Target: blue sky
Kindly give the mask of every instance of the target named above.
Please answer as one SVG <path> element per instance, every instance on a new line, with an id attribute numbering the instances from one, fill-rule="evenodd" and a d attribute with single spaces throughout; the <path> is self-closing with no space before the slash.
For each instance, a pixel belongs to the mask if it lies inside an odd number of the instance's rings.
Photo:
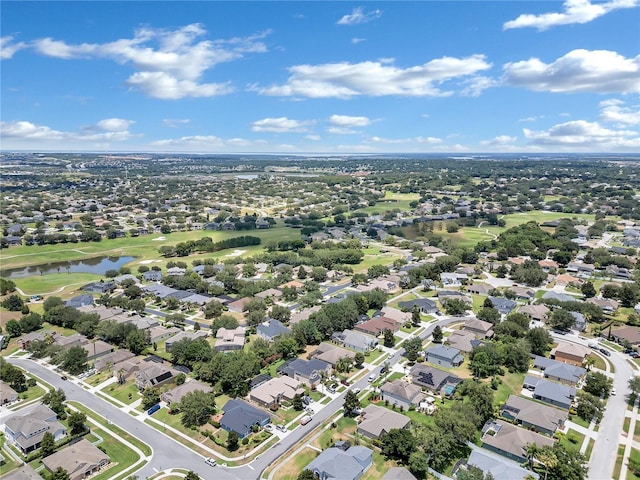
<path id="1" fill-rule="evenodd" d="M 509 1 L 280 2 L 136 1 L 34 2 L 9 0 L 1 3 L 1 146 L 2 150 L 129 151 L 302 154 L 307 153 L 601 152 L 640 153 L 640 0 Z"/>

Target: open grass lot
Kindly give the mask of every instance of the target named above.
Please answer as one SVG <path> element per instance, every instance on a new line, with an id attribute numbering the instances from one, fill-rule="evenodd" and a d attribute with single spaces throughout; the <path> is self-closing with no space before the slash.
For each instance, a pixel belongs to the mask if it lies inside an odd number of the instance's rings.
<path id="1" fill-rule="evenodd" d="M 137 388 L 132 380 L 130 380 L 125 383 L 121 385 L 115 384 L 109 385 L 101 391 L 106 394 L 125 404 L 129 405 L 130 404 L 137 400 L 140 396 Z"/>
<path id="2" fill-rule="evenodd" d="M 494 404 L 497 405 L 506 401 L 510 394 L 517 394 L 521 390 L 525 375 L 525 373 L 511 373 L 507 372 L 504 376 L 498 377 L 501 381 L 501 382 L 494 394 Z M 486 382 L 490 382 L 489 378 Z"/>
<path id="3" fill-rule="evenodd" d="M 100 446 L 104 448 L 107 454 L 112 461 L 112 463 L 104 469 L 99 474 L 92 477 L 95 480 L 104 480 L 116 478 L 116 475 L 135 463 L 139 459 L 139 455 L 110 435 L 105 435 Z"/>
<path id="4" fill-rule="evenodd" d="M 383 477 L 386 472 L 392 467 L 397 466 L 395 462 L 391 460 L 386 460 L 384 456 L 380 453 L 374 449 L 373 458 L 373 463 L 370 468 L 366 471 L 362 477 L 361 476 L 362 480 L 377 480 Z"/>
<path id="5" fill-rule="evenodd" d="M 307 465 L 315 458 L 319 455 L 319 452 L 314 449 L 309 448 L 305 448 L 289 461 L 281 466 L 275 473 L 273 477 L 276 480 L 296 480 L 299 474 L 304 468 Z"/>
<path id="6" fill-rule="evenodd" d="M 567 433 L 560 438 L 560 442 L 567 450 L 572 451 L 579 452 L 580 449 L 585 437 L 586 436 L 574 430 L 569 429 Z"/>
<path id="7" fill-rule="evenodd" d="M 212 231 L 198 230 L 183 232 L 174 232 L 166 235 L 158 234 L 136 237 L 127 237 L 116 239 L 105 239 L 100 242 L 35 246 L 22 246 L 13 248 L 9 251 L 3 251 L 1 258 L 3 268 L 12 268 L 61 261 L 77 260 L 105 255 L 118 256 L 133 256 L 137 258 L 127 266 L 136 265 L 142 260 L 163 258 L 158 254 L 158 248 L 164 245 L 171 245 L 190 240 L 197 240 L 204 237 L 211 237 L 214 242 L 230 238 L 247 235 L 260 237 L 264 243 L 273 240 L 295 239 L 300 237 L 300 231 L 282 226 L 276 226 L 269 229 L 261 230 L 237 231 Z M 227 255 L 230 251 L 224 250 L 220 252 L 204 254 L 207 258 Z M 255 247 L 242 247 L 248 254 L 250 250 L 262 251 L 262 245 Z M 188 259 L 199 257 L 195 255 Z M 163 237 L 163 240 L 154 240 Z"/>
<path id="8" fill-rule="evenodd" d="M 342 440 L 352 440 L 351 436 L 356 431 L 357 423 L 355 419 L 343 417 L 336 422 L 336 429 L 328 428 L 319 436 L 311 442 L 311 445 L 323 449 L 327 448 L 337 441 Z"/>
<path id="9" fill-rule="evenodd" d="M 42 295 L 55 293 L 58 296 L 65 298 L 74 294 L 78 288 L 89 283 L 100 280 L 103 276 L 87 273 L 60 273 L 54 273 L 40 276 L 36 276 L 17 278 L 13 280 L 18 288 L 23 291 L 25 295 L 34 295 L 38 294 Z"/>

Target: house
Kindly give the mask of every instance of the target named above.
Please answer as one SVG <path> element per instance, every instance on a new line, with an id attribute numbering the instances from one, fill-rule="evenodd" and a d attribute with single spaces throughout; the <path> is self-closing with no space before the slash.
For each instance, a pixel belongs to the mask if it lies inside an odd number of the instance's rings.
<path id="1" fill-rule="evenodd" d="M 278 320 L 274 319 L 271 319 L 267 322 L 265 322 L 257 326 L 256 331 L 257 335 L 265 340 L 270 342 L 274 341 L 277 337 L 291 333 L 291 330 Z"/>
<path id="2" fill-rule="evenodd" d="M 535 368 L 542 370 L 544 378 L 575 386 L 584 376 L 586 373 L 586 369 L 581 367 L 540 356 L 534 356 L 534 364 Z"/>
<path id="3" fill-rule="evenodd" d="M 466 287 L 467 292 L 472 294 L 481 295 L 485 296 L 489 294 L 489 292 L 495 288 L 487 284 L 481 283 L 477 283 L 479 284 L 473 284 Z"/>
<path id="4" fill-rule="evenodd" d="M 177 371 L 160 364 L 155 363 L 145 368 L 142 368 L 135 373 L 135 381 L 137 388 L 141 391 L 148 387 L 152 387 L 164 384 L 173 379 L 178 373 Z"/>
<path id="5" fill-rule="evenodd" d="M 94 340 L 94 341 L 83 345 L 82 347 L 87 353 L 87 361 L 91 361 L 111 353 L 115 350 L 114 346 L 108 343 L 101 340 Z"/>
<path id="6" fill-rule="evenodd" d="M 559 268 L 559 264 L 556 262 L 552 260 L 546 259 L 542 260 L 539 260 L 538 263 L 541 268 L 544 272 L 548 273 L 553 270 L 557 270 Z"/>
<path id="7" fill-rule="evenodd" d="M 446 344 L 451 347 L 458 349 L 462 352 L 467 353 L 471 352 L 475 347 L 482 344 L 482 340 L 478 340 L 475 334 L 469 331 L 461 330 L 454 330 L 451 335 L 446 338 Z"/>
<path id="8" fill-rule="evenodd" d="M 304 468 L 311 470 L 318 480 L 357 480 L 361 478 L 364 473 L 372 464 L 373 451 L 367 447 L 361 446 L 353 446 L 345 451 L 336 447 L 331 447 L 325 450 Z"/>
<path id="9" fill-rule="evenodd" d="M 450 373 L 425 364 L 415 364 L 410 371 L 411 382 L 436 394 L 443 394 L 447 395 L 452 394 L 458 384 L 462 382 L 462 379 Z"/>
<path id="10" fill-rule="evenodd" d="M 277 368 L 277 373 L 281 375 L 285 375 L 301 382 L 313 389 L 322 379 L 322 371 L 328 377 L 331 371 L 331 364 L 325 361 L 315 358 L 308 360 L 295 358 L 286 361 Z"/>
<path id="11" fill-rule="evenodd" d="M 353 329 L 376 337 L 377 337 L 383 333 L 387 329 L 395 333 L 401 326 L 401 324 L 390 318 L 382 316 L 372 318 L 369 320 L 355 325 Z"/>
<path id="12" fill-rule="evenodd" d="M 150 282 L 158 282 L 162 280 L 163 275 L 161 271 L 159 270 L 148 270 L 150 271 L 143 272 L 142 276 L 145 281 Z"/>
<path id="13" fill-rule="evenodd" d="M 348 348 L 361 352 L 371 350 L 376 348 L 378 344 L 378 339 L 370 335 L 346 329 L 342 332 L 337 332 L 332 335 L 332 340 Z"/>
<path id="14" fill-rule="evenodd" d="M 529 399 L 511 394 L 506 403 L 500 407 L 500 412 L 501 416 L 524 427 L 549 435 L 553 435 L 557 429 L 563 429 L 568 418 L 568 412 L 564 410 L 536 402 Z"/>
<path id="15" fill-rule="evenodd" d="M 458 367 L 464 360 L 459 349 L 442 345 L 436 345 L 425 350 L 425 360 L 428 362 L 448 368 Z"/>
<path id="16" fill-rule="evenodd" d="M 356 354 L 352 351 L 326 342 L 322 342 L 311 355 L 314 358 L 325 362 L 334 367 L 340 359 L 345 357 L 354 358 Z"/>
<path id="17" fill-rule="evenodd" d="M 578 298 L 568 294 L 560 293 L 552 291 L 548 291 L 543 294 L 542 299 L 546 300 L 549 299 L 556 300 L 560 302 L 575 302 L 580 301 Z"/>
<path id="18" fill-rule="evenodd" d="M 570 313 L 574 318 L 574 323 L 573 328 L 581 332 L 585 330 L 586 328 L 587 323 L 586 319 L 583 314 L 579 312 L 571 311 Z"/>
<path id="19" fill-rule="evenodd" d="M 571 284 L 580 285 L 585 282 L 581 279 L 565 273 L 566 274 L 561 274 L 556 277 L 555 282 L 557 286 L 565 287 Z"/>
<path id="20" fill-rule="evenodd" d="M 440 274 L 440 281 L 444 287 L 459 286 L 463 285 L 466 281 L 470 280 L 466 274 L 444 272 Z"/>
<path id="21" fill-rule="evenodd" d="M 488 298 L 491 302 L 496 310 L 498 310 L 501 315 L 507 315 L 517 307 L 517 303 L 515 301 L 500 297 L 489 296 Z"/>
<path id="22" fill-rule="evenodd" d="M 13 470 L 11 473 L 3 474 L 3 480 L 42 480 L 42 478 L 29 464 L 25 464 L 17 470 Z"/>
<path id="23" fill-rule="evenodd" d="M 67 349 L 76 346 L 82 346 L 88 343 L 87 337 L 78 333 L 75 333 L 68 336 L 56 336 L 52 344 L 62 347 L 63 349 Z"/>
<path id="24" fill-rule="evenodd" d="M 586 360 L 587 357 L 591 355 L 591 350 L 578 344 L 559 341 L 556 347 L 551 350 L 550 354 L 550 358 L 566 363 L 572 364 L 578 366 L 582 366 Z"/>
<path id="25" fill-rule="evenodd" d="M 384 434 L 393 429 L 403 429 L 409 427 L 410 419 L 406 416 L 383 407 L 379 407 L 373 404 L 369 404 L 362 412 L 362 420 L 358 425 L 357 430 L 358 434 L 365 436 L 372 439 L 378 439 Z"/>
<path id="26" fill-rule="evenodd" d="M 391 319 L 395 321 L 399 324 L 402 325 L 406 323 L 411 320 L 411 313 L 406 312 L 389 306 L 386 306 L 381 309 L 380 315 L 373 315 L 376 316 L 382 316 Z"/>
<path id="27" fill-rule="evenodd" d="M 474 317 L 466 319 L 462 330 L 472 333 L 480 338 L 491 338 L 493 335 L 493 325 L 489 322 L 482 321 Z"/>
<path id="28" fill-rule="evenodd" d="M 108 368 L 113 367 L 119 363 L 134 358 L 135 356 L 132 352 L 126 349 L 119 349 L 112 352 L 102 356 L 95 359 L 93 366 L 96 370 L 96 371 L 100 372 Z"/>
<path id="29" fill-rule="evenodd" d="M 302 382 L 291 377 L 287 376 L 280 376 L 272 379 L 252 389 L 249 394 L 249 400 L 265 407 L 270 407 L 278 404 L 284 401 L 292 401 L 295 395 L 303 395 L 305 391 L 302 387 Z"/>
<path id="30" fill-rule="evenodd" d="M 554 439 L 514 425 L 503 420 L 498 419 L 488 421 L 483 428 L 481 440 L 484 448 L 497 453 L 517 462 L 524 462 L 527 458 L 526 448 L 530 444 L 534 444 L 539 447 L 552 446 L 555 441 Z"/>
<path id="31" fill-rule="evenodd" d="M 252 406 L 243 400 L 231 399 L 226 402 L 223 408 L 224 415 L 220 418 L 220 424 L 223 429 L 237 433 L 240 438 L 244 438 L 251 434 L 254 425 L 264 426 L 270 423 L 270 416 L 265 412 Z"/>
<path id="32" fill-rule="evenodd" d="M 470 308 L 473 302 L 471 297 L 462 292 L 449 290 L 442 290 L 437 292 L 437 296 L 442 305 L 446 305 L 447 300 L 459 300 L 465 302 Z"/>
<path id="33" fill-rule="evenodd" d="M 206 338 L 209 336 L 208 332 L 201 330 L 197 331 L 180 331 L 175 335 L 170 337 L 165 343 L 165 348 L 168 353 L 174 344 L 183 340 L 189 340 L 194 341 Z"/>
<path id="34" fill-rule="evenodd" d="M 315 306 L 301 309 L 301 310 L 292 313 L 289 322 L 290 325 L 294 325 L 298 323 L 303 320 L 307 320 L 312 314 L 318 312 L 322 308 L 318 305 Z"/>
<path id="35" fill-rule="evenodd" d="M 515 286 L 508 289 L 514 294 L 516 299 L 529 302 L 535 298 L 536 290 L 532 289 Z"/>
<path id="36" fill-rule="evenodd" d="M 547 321 L 550 310 L 546 305 L 542 304 L 537 304 L 533 305 L 527 305 L 521 306 L 517 311 L 527 316 L 532 320 L 540 322 L 545 322 Z"/>
<path id="37" fill-rule="evenodd" d="M 112 292 L 116 289 L 116 285 L 114 281 L 110 281 L 106 282 L 103 280 L 98 281 L 100 282 L 95 282 L 85 285 L 80 288 L 83 291 L 91 292 L 92 293 L 103 294 Z M 90 305 L 94 304 L 92 302 Z"/>
<path id="38" fill-rule="evenodd" d="M 576 388 L 531 375 L 526 375 L 522 387 L 533 391 L 533 398 L 542 401 L 551 405 L 566 409 L 570 408 L 576 395 Z"/>
<path id="39" fill-rule="evenodd" d="M 186 394 L 196 391 L 201 391 L 207 393 L 212 392 L 213 388 L 209 385 L 194 379 L 193 379 L 175 387 L 161 394 L 161 400 L 165 402 L 169 405 L 173 403 L 179 403 Z"/>
<path id="40" fill-rule="evenodd" d="M 168 328 L 159 324 L 158 326 L 154 326 L 149 329 L 150 342 L 155 343 L 160 341 L 171 337 L 183 331 L 176 327 L 170 327 Z"/>
<path id="41" fill-rule="evenodd" d="M 410 406 L 418 407 L 420 403 L 425 397 L 420 387 L 411 383 L 399 379 L 385 383 L 381 388 L 381 397 L 383 401 L 387 401 L 392 405 L 396 405 L 404 410 L 408 410 Z"/>
<path id="42" fill-rule="evenodd" d="M 42 461 L 43 465 L 49 472 L 53 473 L 56 469 L 61 468 L 67 472 L 71 480 L 80 480 L 88 477 L 99 470 L 110 462 L 109 456 L 86 439 L 82 439 L 46 457 Z"/>
<path id="43" fill-rule="evenodd" d="M 0 405 L 4 405 L 15 401 L 19 398 L 19 394 L 9 385 L 0 379 Z"/>
<path id="44" fill-rule="evenodd" d="M 611 331 L 611 338 L 618 343 L 622 343 L 626 341 L 632 345 L 636 345 L 640 344 L 640 328 L 631 326 L 626 326 Z"/>
<path id="45" fill-rule="evenodd" d="M 438 311 L 437 303 L 427 298 L 420 298 L 412 300 L 399 302 L 398 305 L 399 308 L 405 311 L 412 311 L 415 305 L 417 306 L 420 312 L 426 314 L 432 314 Z"/>
<path id="46" fill-rule="evenodd" d="M 593 304 L 601 308 L 603 312 L 611 314 L 618 310 L 619 304 L 616 300 L 611 299 L 599 298 L 592 297 L 586 300 L 585 303 Z"/>
<path id="47" fill-rule="evenodd" d="M 94 305 L 94 297 L 90 294 L 83 294 L 73 297 L 65 302 L 65 305 L 69 307 L 76 308 L 83 306 Z"/>
<path id="48" fill-rule="evenodd" d="M 246 331 L 244 327 L 239 326 L 234 329 L 227 329 L 223 327 L 219 329 L 216 334 L 216 339 L 214 347 L 215 350 L 224 352 L 243 349 L 246 339 L 245 333 Z"/>
<path id="49" fill-rule="evenodd" d="M 258 298 L 265 299 L 265 300 L 269 298 L 276 299 L 281 297 L 282 295 L 282 291 L 278 289 L 274 288 L 270 288 L 268 289 L 263 291 L 256 294 L 255 297 Z"/>
<path id="50" fill-rule="evenodd" d="M 461 465 L 455 474 L 461 470 L 468 470 L 469 465 L 475 467 L 482 471 L 485 476 L 491 475 L 493 479 L 516 480 L 538 480 L 540 475 L 521 466 L 519 462 L 511 460 L 486 449 L 475 447 L 473 449 L 465 465 Z"/>
<path id="51" fill-rule="evenodd" d="M 418 480 L 410 471 L 403 467 L 391 467 L 380 480 Z"/>
<path id="52" fill-rule="evenodd" d="M 25 455 L 39 448 L 45 433 L 48 432 L 52 434 L 55 441 L 61 440 L 66 434 L 66 429 L 57 419 L 56 413 L 44 404 L 39 404 L 20 410 L 18 414 L 13 415 L 6 420 L 5 425 L 5 433 L 7 441 L 15 446 Z"/>

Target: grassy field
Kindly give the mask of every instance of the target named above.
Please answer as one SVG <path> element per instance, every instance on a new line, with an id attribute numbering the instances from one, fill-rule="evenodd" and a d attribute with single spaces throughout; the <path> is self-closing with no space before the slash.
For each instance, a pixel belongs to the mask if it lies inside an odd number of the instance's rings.
<path id="1" fill-rule="evenodd" d="M 273 477 L 276 480 L 296 480 L 299 474 L 304 468 L 307 465 L 315 458 L 319 455 L 319 452 L 310 448 L 305 448 L 289 461 L 276 471 Z"/>

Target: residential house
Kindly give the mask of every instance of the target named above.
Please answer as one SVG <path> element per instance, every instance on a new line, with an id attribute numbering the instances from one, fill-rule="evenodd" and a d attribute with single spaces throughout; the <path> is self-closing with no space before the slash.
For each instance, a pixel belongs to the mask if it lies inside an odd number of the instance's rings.
<path id="1" fill-rule="evenodd" d="M 451 335 L 446 338 L 446 345 L 457 349 L 464 353 L 468 353 L 472 351 L 476 346 L 480 345 L 484 342 L 478 339 L 476 335 L 470 331 L 460 330 L 454 330 Z"/>
<path id="2" fill-rule="evenodd" d="M 546 259 L 542 260 L 539 260 L 538 263 L 544 272 L 548 273 L 559 268 L 559 264 L 556 262 L 552 260 Z"/>
<path id="3" fill-rule="evenodd" d="M 507 315 L 517 307 L 517 303 L 514 301 L 506 298 L 490 296 L 488 297 L 491 302 L 496 310 L 498 310 L 501 315 Z"/>
<path id="4" fill-rule="evenodd" d="M 389 306 L 385 306 L 380 310 L 380 314 L 375 316 L 379 316 L 388 318 L 393 320 L 399 324 L 402 325 L 406 323 L 411 320 L 411 313 L 407 312 L 402 312 L 404 311 Z"/>
<path id="5" fill-rule="evenodd" d="M 175 335 L 169 338 L 165 343 L 165 348 L 168 353 L 174 344 L 180 341 L 185 340 L 189 340 L 193 341 L 207 338 L 209 334 L 208 332 L 203 330 L 197 331 L 180 331 Z"/>
<path id="6" fill-rule="evenodd" d="M 307 320 L 310 316 L 310 315 L 319 311 L 321 307 L 318 305 L 312 307 L 304 308 L 296 312 L 292 312 L 289 322 L 290 325 L 294 325 L 298 323 L 303 320 Z"/>
<path id="7" fill-rule="evenodd" d="M 418 407 L 420 403 L 425 397 L 420 387 L 411 383 L 409 383 L 401 379 L 397 379 L 392 382 L 385 383 L 381 388 L 381 396 L 383 401 L 387 401 L 392 405 L 396 405 L 404 410 L 408 410 L 410 406 Z"/>
<path id="8" fill-rule="evenodd" d="M 476 283 L 478 284 L 473 284 L 466 287 L 467 292 L 473 294 L 487 296 L 492 289 L 495 288 L 490 285 L 482 283 Z"/>
<path id="9" fill-rule="evenodd" d="M 173 403 L 179 403 L 186 394 L 197 391 L 201 391 L 207 393 L 212 392 L 213 388 L 209 385 L 194 379 L 192 379 L 182 384 L 175 387 L 161 394 L 161 400 L 165 402 L 169 405 Z"/>
<path id="10" fill-rule="evenodd" d="M 245 335 L 246 331 L 244 327 L 239 326 L 234 329 L 227 329 L 223 327 L 219 329 L 216 334 L 216 339 L 214 347 L 215 350 L 224 352 L 243 349 L 246 339 Z"/>
<path id="11" fill-rule="evenodd" d="M 392 467 L 384 474 L 381 480 L 418 480 L 410 471 L 403 467 Z"/>
<path id="12" fill-rule="evenodd" d="M 353 329 L 376 337 L 382 334 L 386 329 L 390 330 L 394 333 L 400 329 L 401 324 L 390 318 L 382 316 L 372 318 L 369 320 L 355 325 Z"/>
<path id="13" fill-rule="evenodd" d="M 132 352 L 126 349 L 119 349 L 112 352 L 102 356 L 95 359 L 93 363 L 93 369 L 94 367 L 98 373 L 108 368 L 112 368 L 119 363 L 134 358 L 135 356 Z"/>
<path id="14" fill-rule="evenodd" d="M 337 332 L 332 335 L 332 341 L 340 344 L 345 347 L 361 352 L 371 350 L 376 348 L 378 344 L 378 340 L 376 337 L 351 330 L 346 329 L 342 332 Z"/>
<path id="15" fill-rule="evenodd" d="M 556 300 L 560 302 L 576 302 L 581 300 L 574 296 L 566 294 L 553 291 L 548 291 L 543 294 L 542 299 L 546 300 L 548 299 L 552 299 Z"/>
<path id="16" fill-rule="evenodd" d="M 535 296 L 536 291 L 533 289 L 515 286 L 508 289 L 514 294 L 516 299 L 529 302 L 533 300 Z"/>
<path id="17" fill-rule="evenodd" d="M 447 395 L 451 394 L 462 381 L 462 379 L 450 373 L 425 364 L 415 364 L 410 371 L 411 382 L 436 394 L 443 394 Z"/>
<path id="18" fill-rule="evenodd" d="M 561 274 L 556 277 L 555 280 L 556 285 L 561 287 L 565 287 L 572 284 L 578 286 L 585 282 L 581 279 L 573 276 L 569 274 L 565 273 L 566 274 Z"/>
<path id="19" fill-rule="evenodd" d="M 453 290 L 442 290 L 437 292 L 437 296 L 442 305 L 446 305 L 447 300 L 459 300 L 465 302 L 470 308 L 473 302 L 471 297 L 462 292 Z"/>
<path id="20" fill-rule="evenodd" d="M 373 451 L 367 447 L 361 446 L 353 446 L 345 451 L 336 447 L 331 447 L 325 450 L 304 468 L 311 470 L 318 480 L 357 480 L 361 478 L 364 473 L 372 464 L 372 459 Z"/>
<path id="21" fill-rule="evenodd" d="M 88 343 L 88 338 L 78 333 L 75 333 L 68 336 L 57 336 L 54 340 L 53 344 L 61 347 L 64 349 L 66 349 L 77 346 L 82 346 Z"/>
<path id="22" fill-rule="evenodd" d="M 65 302 L 65 306 L 76 308 L 83 306 L 89 306 L 94 304 L 94 297 L 90 294 L 84 294 L 73 297 Z"/>
<path id="23" fill-rule="evenodd" d="M 265 340 L 270 342 L 274 341 L 277 337 L 291 333 L 291 330 L 278 320 L 274 319 L 269 319 L 268 321 L 261 324 L 257 326 L 256 331 L 257 335 Z"/>
<path id="24" fill-rule="evenodd" d="M 445 287 L 453 287 L 460 286 L 467 282 L 469 279 L 467 275 L 453 272 L 444 272 L 440 274 L 440 280 L 444 288 Z"/>
<path id="25" fill-rule="evenodd" d="M 162 280 L 163 276 L 162 272 L 159 270 L 148 270 L 150 271 L 143 272 L 142 276 L 145 281 L 150 282 L 158 282 Z"/>
<path id="26" fill-rule="evenodd" d="M 588 357 L 592 353 L 590 349 L 574 343 L 562 342 L 559 341 L 556 347 L 553 348 L 550 353 L 550 358 L 566 363 L 572 364 L 578 366 L 582 366 Z"/>
<path id="27" fill-rule="evenodd" d="M 137 388 L 141 391 L 148 387 L 155 387 L 166 383 L 172 380 L 179 372 L 161 364 L 153 363 L 155 364 L 150 365 L 145 368 L 142 368 L 135 373 L 136 383 Z"/>
<path id="28" fill-rule="evenodd" d="M 597 306 L 601 308 L 603 312 L 611 314 L 618 310 L 619 304 L 617 301 L 612 299 L 598 298 L 593 297 L 586 300 L 586 302 Z"/>
<path id="29" fill-rule="evenodd" d="M 223 429 L 237 433 L 240 438 L 244 438 L 251 434 L 254 425 L 264 426 L 271 422 L 270 416 L 265 412 L 252 406 L 243 400 L 235 399 L 229 399 L 222 409 L 224 413 L 220 420 L 220 425 Z"/>
<path id="30" fill-rule="evenodd" d="M 303 395 L 305 391 L 302 387 L 302 382 L 291 377 L 287 376 L 282 376 L 271 379 L 251 390 L 249 394 L 249 400 L 259 404 L 265 407 L 270 407 L 279 404 L 283 401 L 292 401 L 295 395 Z"/>
<path id="31" fill-rule="evenodd" d="M 484 475 L 488 476 L 490 474 L 496 480 L 502 479 L 507 480 L 539 480 L 539 474 L 522 467 L 519 462 L 511 460 L 486 449 L 476 447 L 472 447 L 473 449 L 465 465 L 461 465 L 454 475 L 461 470 L 467 470 L 470 465 L 482 471 Z"/>
<path id="32" fill-rule="evenodd" d="M 448 368 L 458 367 L 462 363 L 464 359 L 459 349 L 442 345 L 436 345 L 425 350 L 425 361 Z"/>
<path id="33" fill-rule="evenodd" d="M 527 305 L 521 306 L 518 310 L 518 312 L 528 316 L 532 320 L 540 322 L 546 322 L 550 311 L 546 305 L 542 304 L 537 304 L 533 305 Z"/>
<path id="34" fill-rule="evenodd" d="M 116 289 L 116 285 L 114 281 L 109 281 L 105 282 L 103 279 L 98 282 L 93 282 L 83 286 L 80 289 L 83 291 L 99 294 L 111 293 Z M 92 303 L 88 305 L 93 305 L 93 301 Z M 86 306 L 85 304 L 81 306 Z"/>
<path id="35" fill-rule="evenodd" d="M 25 455 L 39 448 L 45 433 L 48 432 L 52 434 L 55 441 L 61 440 L 66 434 L 66 429 L 57 419 L 56 413 L 44 404 L 37 404 L 32 407 L 28 407 L 21 410 L 7 419 L 5 423 L 5 433 L 7 441 L 15 446 Z"/>
<path id="36" fill-rule="evenodd" d="M 535 401 L 519 396 L 512 394 L 500 408 L 500 412 L 501 416 L 524 427 L 549 435 L 553 435 L 557 429 L 563 429 L 568 418 L 568 411 L 545 405 Z"/>
<path id="37" fill-rule="evenodd" d="M 1 380 L 0 381 L 0 405 L 4 405 L 15 401 L 19 398 L 19 394 L 8 384 Z"/>
<path id="38" fill-rule="evenodd" d="M 357 430 L 358 434 L 365 436 L 372 439 L 378 439 L 384 434 L 393 429 L 403 429 L 409 427 L 410 419 L 406 416 L 383 407 L 370 404 L 362 411 L 362 420 L 358 425 Z"/>
<path id="39" fill-rule="evenodd" d="M 245 305 L 252 300 L 253 300 L 253 297 L 244 297 L 229 303 L 228 304 L 229 311 L 238 313 L 242 313 Z"/>
<path id="40" fill-rule="evenodd" d="M 265 300 L 269 298 L 276 299 L 280 298 L 282 295 L 282 291 L 278 289 L 274 288 L 270 288 L 268 289 L 263 291 L 256 294 L 255 297 L 258 298 L 265 299 Z"/>
<path id="41" fill-rule="evenodd" d="M 176 327 L 169 327 L 169 328 L 159 325 L 149 328 L 150 342 L 155 343 L 171 337 L 183 331 Z"/>
<path id="42" fill-rule="evenodd" d="M 586 369 L 581 367 L 540 356 L 534 356 L 534 367 L 543 371 L 543 377 L 562 383 L 575 386 L 584 376 L 586 373 Z"/>
<path id="43" fill-rule="evenodd" d="M 281 375 L 285 375 L 301 382 L 312 388 L 316 387 L 322 379 L 323 371 L 328 378 L 331 371 L 331 364 L 325 361 L 315 358 L 308 360 L 296 358 L 286 361 L 277 368 L 277 373 Z"/>
<path id="44" fill-rule="evenodd" d="M 536 376 L 526 375 L 522 387 L 533 391 L 533 398 L 544 402 L 554 406 L 566 409 L 570 408 L 576 395 L 576 388 L 548 380 Z"/>
<path id="45" fill-rule="evenodd" d="M 42 477 L 28 464 L 23 464 L 19 469 L 11 471 L 10 473 L 3 474 L 3 480 L 42 480 Z"/>
<path id="46" fill-rule="evenodd" d="M 474 317 L 466 319 L 462 330 L 472 333 L 480 338 L 491 338 L 493 335 L 493 324 L 489 322 L 482 321 Z"/>
<path id="47" fill-rule="evenodd" d="M 110 460 L 107 454 L 84 438 L 44 458 L 42 462 L 45 468 L 52 473 L 60 467 L 67 472 L 71 480 L 80 480 L 90 476 L 108 464 Z"/>
<path id="48" fill-rule="evenodd" d="M 555 440 L 543 435 L 514 425 L 502 420 L 498 419 L 487 422 L 483 428 L 481 437 L 482 447 L 497 453 L 518 462 L 524 462 L 527 458 L 527 445 L 534 444 L 541 448 L 547 446 L 552 446 Z"/>
<path id="49" fill-rule="evenodd" d="M 334 367 L 340 359 L 345 357 L 354 358 L 356 354 L 352 351 L 326 342 L 322 342 L 311 355 L 313 358 L 324 361 Z"/>
<path id="50" fill-rule="evenodd" d="M 632 345 L 636 345 L 640 344 L 640 328 L 631 326 L 626 326 L 611 331 L 611 336 L 616 342 L 621 344 L 625 342 L 625 341 Z"/>
<path id="51" fill-rule="evenodd" d="M 399 302 L 398 305 L 401 309 L 409 312 L 413 310 L 414 306 L 417 306 L 420 312 L 426 314 L 432 314 L 438 311 L 437 303 L 432 300 L 427 298 L 420 298 L 412 300 Z"/>
<path id="52" fill-rule="evenodd" d="M 114 346 L 108 343 L 101 340 L 95 340 L 91 342 L 83 345 L 83 349 L 87 352 L 87 361 L 91 361 L 108 354 L 114 352 L 115 348 Z"/>
<path id="53" fill-rule="evenodd" d="M 39 331 L 31 332 L 24 335 L 18 338 L 18 344 L 21 349 L 25 350 L 32 342 L 41 341 L 54 341 L 58 338 L 59 334 L 52 330 L 41 330 Z"/>
<path id="54" fill-rule="evenodd" d="M 580 332 L 584 331 L 586 329 L 587 323 L 586 319 L 582 313 L 574 311 L 569 312 L 574 318 L 574 323 L 573 327 L 574 329 L 579 331 Z"/>

